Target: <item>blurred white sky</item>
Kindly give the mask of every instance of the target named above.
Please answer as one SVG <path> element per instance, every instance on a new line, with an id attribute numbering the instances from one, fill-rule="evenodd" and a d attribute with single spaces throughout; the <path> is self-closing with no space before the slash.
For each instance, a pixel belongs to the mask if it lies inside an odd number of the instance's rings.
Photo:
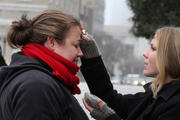
<path id="1" fill-rule="evenodd" d="M 126 0 L 105 0 L 106 4 L 105 9 L 105 25 L 117 25 L 130 26 L 133 24 L 128 20 L 133 14 L 127 5 Z"/>

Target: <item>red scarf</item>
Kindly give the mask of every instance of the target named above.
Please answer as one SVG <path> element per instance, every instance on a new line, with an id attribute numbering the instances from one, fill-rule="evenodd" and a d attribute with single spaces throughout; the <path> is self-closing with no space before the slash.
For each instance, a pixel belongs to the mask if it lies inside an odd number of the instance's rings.
<path id="1" fill-rule="evenodd" d="M 26 56 L 33 58 L 40 59 L 50 66 L 53 70 L 53 72 L 52 72 L 56 77 L 60 79 L 65 86 L 70 90 L 72 94 L 80 94 L 81 91 L 77 85 L 77 83 L 78 85 L 80 80 L 79 79 L 76 75 L 79 69 L 79 67 L 74 63 L 68 60 L 61 56 L 50 50 L 44 46 L 39 44 L 34 43 L 32 44 L 28 44 L 23 46 L 22 51 L 22 53 Z"/>

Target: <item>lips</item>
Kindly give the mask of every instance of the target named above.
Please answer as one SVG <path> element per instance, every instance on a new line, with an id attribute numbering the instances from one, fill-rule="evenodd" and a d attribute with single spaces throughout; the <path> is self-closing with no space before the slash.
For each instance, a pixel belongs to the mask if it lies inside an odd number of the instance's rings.
<path id="1" fill-rule="evenodd" d="M 148 64 L 145 60 L 144 65 L 148 65 Z"/>
<path id="2" fill-rule="evenodd" d="M 77 58 L 76 60 L 73 60 L 73 61 L 76 65 L 78 62 Z"/>
<path id="3" fill-rule="evenodd" d="M 144 69 L 147 69 L 148 63 L 146 62 L 144 62 Z"/>

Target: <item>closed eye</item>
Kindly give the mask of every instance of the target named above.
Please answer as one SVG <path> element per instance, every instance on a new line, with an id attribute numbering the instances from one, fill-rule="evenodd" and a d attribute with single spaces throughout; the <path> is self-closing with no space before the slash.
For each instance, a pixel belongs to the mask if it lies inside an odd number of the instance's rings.
<path id="1" fill-rule="evenodd" d="M 152 51 L 156 51 L 156 49 L 151 43 L 151 47 Z"/>
<path id="2" fill-rule="evenodd" d="M 74 48 L 78 48 L 80 46 L 78 45 L 73 45 L 76 47 Z"/>

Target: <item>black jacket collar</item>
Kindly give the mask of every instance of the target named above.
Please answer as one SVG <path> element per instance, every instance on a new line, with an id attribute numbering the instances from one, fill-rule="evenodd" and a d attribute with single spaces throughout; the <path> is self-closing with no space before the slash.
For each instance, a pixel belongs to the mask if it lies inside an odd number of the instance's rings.
<path id="1" fill-rule="evenodd" d="M 174 80 L 173 82 L 165 84 L 162 88 L 158 93 L 157 98 L 161 98 L 160 97 L 164 99 L 166 101 L 172 96 L 178 92 L 180 93 L 180 79 L 178 80 Z M 148 83 L 147 84 L 143 86 L 146 92 L 151 92 L 152 94 L 151 86 L 150 88 L 151 83 L 152 82 Z"/>
<path id="2" fill-rule="evenodd" d="M 6 84 L 11 81 L 10 77 L 12 77 L 12 78 L 18 74 L 24 71 L 32 69 L 38 69 L 40 70 L 48 73 L 51 74 L 52 70 L 48 65 L 41 60 L 37 59 L 35 59 L 25 56 L 20 52 L 18 53 L 14 53 L 12 56 L 10 65 L 2 67 L 1 66 L 0 73 L 0 94 L 2 90 Z"/>
<path id="3" fill-rule="evenodd" d="M 177 81 L 174 81 L 170 83 L 165 84 L 161 90 L 159 91 L 158 96 L 159 97 L 161 97 L 166 101 L 172 96 L 178 92 L 180 93 L 180 80 L 175 80 Z"/>

